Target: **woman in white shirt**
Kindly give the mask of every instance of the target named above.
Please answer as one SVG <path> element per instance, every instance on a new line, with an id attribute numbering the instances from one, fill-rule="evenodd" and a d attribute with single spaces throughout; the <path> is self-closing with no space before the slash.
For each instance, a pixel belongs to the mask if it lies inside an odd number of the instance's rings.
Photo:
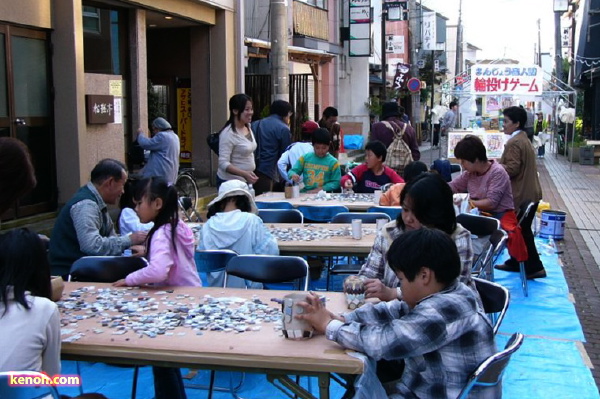
<path id="1" fill-rule="evenodd" d="M 135 210 L 136 205 L 134 201 L 134 196 L 136 180 L 128 179 L 124 186 L 124 189 L 119 201 L 119 206 L 121 210 L 119 217 L 118 224 L 119 234 L 123 236 L 134 232 L 143 231 L 149 231 L 154 226 L 154 222 L 142 223 Z"/>
<path id="2" fill-rule="evenodd" d="M 250 97 L 244 94 L 236 94 L 230 98 L 229 103 L 230 117 L 221 131 L 219 138 L 219 155 L 217 177 L 217 184 L 218 186 L 225 181 L 236 179 L 251 184 L 255 183 L 258 179 L 254 172 L 256 166 L 255 163 L 254 153 L 257 147 L 256 141 L 250 127 L 253 114 L 253 110 L 252 101 Z"/>
<path id="3" fill-rule="evenodd" d="M 13 371 L 42 371 L 51 376 L 61 373 L 60 350 L 61 345 L 60 330 L 60 319 L 57 305 L 51 301 L 50 269 L 45 248 L 38 235 L 27 229 L 17 229 L 0 236 L 0 349 L 0 372 Z"/>

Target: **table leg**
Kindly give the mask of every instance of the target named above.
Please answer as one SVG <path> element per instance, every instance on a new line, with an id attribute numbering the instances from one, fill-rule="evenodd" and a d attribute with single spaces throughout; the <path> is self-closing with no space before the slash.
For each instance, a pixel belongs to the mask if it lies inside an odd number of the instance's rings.
<path id="1" fill-rule="evenodd" d="M 318 376 L 320 398 L 323 399 L 329 399 L 330 389 L 329 391 L 330 383 L 330 378 L 329 373 L 320 373 Z"/>

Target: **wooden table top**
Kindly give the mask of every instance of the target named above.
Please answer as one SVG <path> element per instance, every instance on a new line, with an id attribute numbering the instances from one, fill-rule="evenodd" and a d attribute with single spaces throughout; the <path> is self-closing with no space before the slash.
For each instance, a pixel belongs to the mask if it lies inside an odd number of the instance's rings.
<path id="1" fill-rule="evenodd" d="M 343 236 L 332 236 L 324 239 L 298 240 L 283 241 L 279 239 L 277 240 L 279 249 L 282 255 L 333 255 L 337 256 L 354 255 L 367 256 L 370 252 L 376 237 L 376 224 L 363 224 L 363 233 L 361 239 L 353 239 L 351 235 Z M 334 224 L 330 223 L 316 224 L 308 224 L 264 223 L 270 230 L 297 229 L 313 231 L 317 232 L 327 230 L 333 231 L 344 229 L 350 234 L 351 224 Z M 188 223 L 193 228 L 202 224 L 200 223 Z"/>
<path id="2" fill-rule="evenodd" d="M 370 208 L 379 205 L 374 203 L 374 194 L 352 194 L 346 199 L 342 199 L 341 194 L 328 194 L 332 199 L 317 199 L 315 194 L 301 193 L 299 198 L 294 198 L 286 199 L 284 193 L 278 192 L 267 192 L 255 197 L 256 202 L 281 202 L 279 201 L 289 202 L 292 206 L 296 207 L 304 205 L 309 206 L 345 206 L 351 211 L 366 211 Z M 351 200 L 355 198 L 360 198 L 356 200 Z"/>
<path id="3" fill-rule="evenodd" d="M 231 367 L 249 369 L 287 370 L 311 372 L 328 372 L 360 374 L 364 366 L 361 361 L 347 354 L 343 348 L 319 334 L 307 340 L 289 340 L 283 337 L 282 332 L 275 329 L 273 322 L 263 323 L 258 331 L 246 331 L 241 333 L 204 330 L 200 335 L 190 327 L 178 326 L 166 334 L 158 335 L 154 338 L 129 330 L 122 334 L 115 334 L 117 329 L 102 325 L 101 320 L 117 316 L 127 316 L 132 320 L 139 316 L 147 316 L 167 309 L 177 312 L 180 307 L 195 308 L 206 301 L 205 294 L 217 298 L 242 298 L 250 300 L 259 299 L 271 307 L 280 309 L 280 305 L 270 299 L 281 298 L 292 291 L 267 291 L 204 287 L 116 288 L 109 284 L 66 282 L 63 299 L 59 304 L 61 316 L 63 342 L 61 350 L 63 357 L 95 361 L 114 361 L 132 364 L 160 364 L 166 362 L 179 367 L 200 366 Z M 154 297 L 158 310 L 143 309 L 130 313 L 107 309 L 94 310 L 86 309 L 69 310 L 64 307 L 80 307 L 84 304 L 99 303 L 98 297 L 107 296 L 112 297 L 114 293 L 121 296 L 123 303 L 137 303 Z M 343 293 L 326 292 L 327 307 L 335 312 L 348 311 Z M 78 334 L 85 334 L 70 342 L 70 338 Z M 90 287 L 87 292 L 76 291 L 84 287 Z M 238 307 L 232 304 L 227 307 Z M 75 289 L 75 297 L 71 295 Z"/>

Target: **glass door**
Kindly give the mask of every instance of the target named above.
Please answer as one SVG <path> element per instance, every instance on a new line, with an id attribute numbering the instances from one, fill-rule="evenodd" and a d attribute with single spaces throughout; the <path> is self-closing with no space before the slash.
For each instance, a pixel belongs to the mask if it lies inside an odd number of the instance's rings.
<path id="1" fill-rule="evenodd" d="M 0 25 L 0 136 L 14 137 L 24 142 L 28 147 L 31 153 L 37 180 L 37 187 L 17 203 L 13 209 L 1 218 L 22 217 L 54 209 L 56 205 L 56 183 L 53 111 L 50 93 L 51 87 L 50 61 L 48 47 L 49 40 L 46 32 L 5 25 Z"/>

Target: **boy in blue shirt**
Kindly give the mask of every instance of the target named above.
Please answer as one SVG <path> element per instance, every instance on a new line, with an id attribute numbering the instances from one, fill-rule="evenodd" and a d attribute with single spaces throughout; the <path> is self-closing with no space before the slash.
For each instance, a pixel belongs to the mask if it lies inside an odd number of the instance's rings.
<path id="1" fill-rule="evenodd" d="M 300 157 L 294 166 L 288 173 L 288 177 L 298 184 L 301 180 L 300 174 L 303 176 L 304 188 L 300 191 L 310 193 L 315 193 L 321 190 L 328 191 L 334 191 L 340 188 L 341 173 L 337 159 L 328 153 L 331 140 L 330 132 L 323 128 L 318 128 L 313 134 L 312 141 L 314 152 L 306 154 Z"/>

